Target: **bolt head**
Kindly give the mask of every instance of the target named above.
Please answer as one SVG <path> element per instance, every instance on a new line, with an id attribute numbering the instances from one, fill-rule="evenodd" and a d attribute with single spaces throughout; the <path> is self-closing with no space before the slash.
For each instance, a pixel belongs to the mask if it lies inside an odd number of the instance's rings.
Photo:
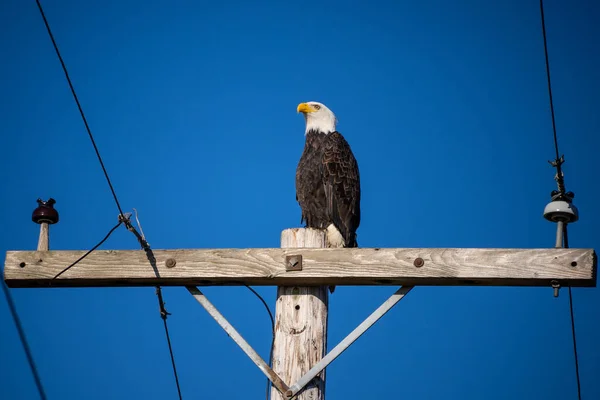
<path id="1" fill-rule="evenodd" d="M 289 255 L 291 256 L 286 256 L 285 262 L 285 266 L 287 271 L 301 271 L 302 269 L 302 255 Z"/>
<path id="2" fill-rule="evenodd" d="M 168 268 L 172 268 L 176 266 L 176 260 L 173 258 L 168 258 L 165 262 L 166 267 Z"/>

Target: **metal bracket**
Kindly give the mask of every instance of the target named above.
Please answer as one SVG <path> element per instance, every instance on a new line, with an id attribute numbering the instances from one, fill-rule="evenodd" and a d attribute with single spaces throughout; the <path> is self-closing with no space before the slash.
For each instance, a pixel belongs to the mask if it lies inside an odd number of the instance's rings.
<path id="1" fill-rule="evenodd" d="M 301 271 L 302 269 L 302 256 L 301 254 L 299 255 L 289 255 L 285 257 L 285 263 L 286 271 Z"/>
<path id="2" fill-rule="evenodd" d="M 284 395 L 290 389 L 283 381 L 269 366 L 261 357 L 236 330 L 223 316 L 198 288 L 193 286 L 185 286 L 194 297 L 206 310 L 225 331 L 267 377 L 280 392 Z"/>
<path id="3" fill-rule="evenodd" d="M 185 286 L 194 297 L 247 355 L 267 377 L 280 392 L 284 396 L 288 399 L 294 397 L 298 393 L 314 378 L 349 347 L 408 293 L 415 286 L 409 286 L 401 287 L 349 334 L 302 377 L 293 385 L 289 387 L 285 383 L 224 317 L 197 287 L 191 286 Z M 286 256 L 286 268 L 287 270 L 288 258 L 296 257 L 300 257 L 298 261 L 301 271 L 301 256 Z"/>
<path id="4" fill-rule="evenodd" d="M 361 336 L 407 294 L 414 286 L 401 287 L 378 308 L 370 315 L 356 328 L 349 334 L 336 346 L 316 364 L 302 377 L 294 384 L 290 386 L 290 390 L 286 392 L 286 396 L 290 398 L 294 396 L 299 392 L 315 377 Z"/>

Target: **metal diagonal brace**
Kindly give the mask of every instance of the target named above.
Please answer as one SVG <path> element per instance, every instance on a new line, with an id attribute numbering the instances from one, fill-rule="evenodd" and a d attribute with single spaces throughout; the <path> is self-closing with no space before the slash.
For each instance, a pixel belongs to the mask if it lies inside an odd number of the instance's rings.
<path id="1" fill-rule="evenodd" d="M 332 362 L 383 316 L 409 292 L 415 286 L 405 286 L 400 288 L 348 335 L 302 377 L 294 384 L 290 388 L 285 394 L 287 398 L 291 398 L 299 392 L 315 377 Z"/>
<path id="2" fill-rule="evenodd" d="M 249 357 L 267 377 L 273 384 L 284 396 L 286 392 L 289 392 L 289 388 L 283 381 L 269 366 L 261 357 L 235 329 L 196 286 L 186 286 L 187 289 L 225 331 Z"/>

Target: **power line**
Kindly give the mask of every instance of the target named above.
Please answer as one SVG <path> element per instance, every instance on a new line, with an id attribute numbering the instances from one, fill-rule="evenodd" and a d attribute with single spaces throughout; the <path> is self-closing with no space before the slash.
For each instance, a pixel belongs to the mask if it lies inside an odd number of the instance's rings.
<path id="1" fill-rule="evenodd" d="M 31 370 L 33 375 L 40 398 L 43 400 L 47 399 L 37 368 L 34 361 L 32 353 L 27 341 L 24 330 L 23 328 L 11 294 L 6 284 L 2 280 L 2 287 L 13 319 L 15 324 L 28 361 Z"/>
<path id="2" fill-rule="evenodd" d="M 58 274 L 55 278 L 73 266 L 103 243 L 118 226 L 122 223 L 126 224 L 127 229 L 133 232 L 139 240 L 142 247 L 148 256 L 152 255 L 149 245 L 143 236 L 139 234 L 129 221 L 129 217 L 124 214 L 113 186 L 99 151 L 79 100 L 69 75 L 65 64 L 41 4 L 39 0 L 35 0 L 37 5 L 63 70 L 72 94 L 77 106 L 89 137 L 91 141 L 103 172 L 110 189 L 119 212 L 119 222 L 100 243 L 74 263 Z M 170 337 L 167 324 L 167 317 L 168 313 L 165 308 L 160 287 L 157 287 L 157 294 L 161 316 L 164 322 L 164 326 L 176 382 L 179 398 L 181 400 L 182 398 Z"/>
<path id="3" fill-rule="evenodd" d="M 578 399 L 581 400 L 581 388 L 579 368 L 577 347 L 576 336 L 575 323 L 573 306 L 572 291 L 571 285 L 568 287 L 569 299 L 570 316 L 571 324 L 571 329 L 573 341 L 573 346 L 575 365 L 577 386 L 578 392 Z M 567 229 L 567 224 L 563 224 L 563 240 L 564 248 L 569 248 L 568 236 Z"/>
<path id="4" fill-rule="evenodd" d="M 11 293 L 3 281 L 2 285 L 5 296 L 22 344 L 24 348 L 28 362 L 30 366 L 41 399 L 46 400 L 46 396 L 39 375 L 38 371 L 34 362 L 32 353 L 27 341 L 26 336 L 19 317 Z M 106 241 L 111 234 L 115 231 L 117 227 L 121 225 L 122 221 L 119 221 L 100 242 L 73 263 L 64 269 L 51 280 L 52 281 L 82 260 L 98 247 Z"/>
<path id="5" fill-rule="evenodd" d="M 108 174 L 89 126 L 83 110 L 76 93 L 68 72 L 49 24 L 39 0 L 36 0 L 37 5 L 56 53 L 59 59 L 70 89 L 78 108 L 88 134 L 91 141 L 104 174 L 120 214 L 124 219 L 124 215 L 111 181 Z"/>
<path id="6" fill-rule="evenodd" d="M 167 322 L 167 318 L 170 313 L 166 310 L 161 288 L 160 286 L 156 286 L 156 293 L 159 305 L 159 312 L 164 324 L 164 328 L 168 345 L 172 367 L 179 399 L 182 400 L 181 390 L 173 351 Z M 140 234 L 130 221 L 129 216 L 123 221 L 127 229 L 135 235 L 142 249 L 143 249 L 150 264 L 153 268 L 158 277 L 158 272 L 156 264 L 156 259 L 148 242 L 143 234 Z M 141 232 L 141 225 L 136 212 L 136 219 Z"/>
<path id="7" fill-rule="evenodd" d="M 553 100 L 551 80 L 549 60 L 545 22 L 543 0 L 540 0 L 540 8 L 542 31 L 543 39 L 544 43 L 545 61 L 547 81 L 548 90 L 552 124 L 553 130 L 553 137 L 555 149 L 555 160 L 551 164 L 557 169 L 557 173 L 555 178 L 558 186 L 559 195 L 564 195 L 566 191 L 565 189 L 562 168 L 562 164 L 564 161 L 564 157 L 559 156 L 559 151 L 554 107 Z"/>
<path id="8" fill-rule="evenodd" d="M 273 350 L 275 338 L 275 323 L 273 315 L 268 305 L 262 296 L 258 292 L 248 285 L 245 285 L 263 304 L 267 311 L 269 315 L 271 321 L 272 331 L 272 338 L 270 348 L 269 357 L 269 361 L 268 363 L 269 367 L 272 367 L 272 362 Z M 265 398 L 268 400 L 271 398 L 270 393 L 271 385 L 271 381 L 267 378 Z"/>
<path id="9" fill-rule="evenodd" d="M 160 287 L 161 286 L 157 286 L 156 291 L 159 303 L 161 317 L 163 321 L 167 341 L 170 354 L 171 362 L 177 389 L 179 399 L 182 400 L 181 390 L 173 351 L 169 333 L 167 321 L 167 315 L 169 315 L 165 308 L 165 304 L 162 297 L 162 291 Z"/>
<path id="10" fill-rule="evenodd" d="M 550 106 L 552 122 L 555 151 L 556 156 L 555 161 L 551 163 L 557 169 L 556 180 L 558 187 L 558 191 L 557 195 L 569 202 L 574 197 L 573 192 L 566 193 L 563 175 L 561 166 L 565 158 L 560 156 L 558 144 L 552 90 L 546 32 L 543 0 L 540 0 L 540 8 L 542 31 L 544 45 L 546 72 Z M 574 357 L 578 399 L 581 400 L 581 389 L 577 348 L 572 293 L 572 288 L 568 286 L 571 323 Z M 567 223 L 562 224 L 563 247 L 568 248 L 569 246 L 568 242 Z"/>
<path id="11" fill-rule="evenodd" d="M 65 272 L 77 264 L 104 243 L 117 228 L 121 225 L 123 221 L 120 220 L 108 233 L 104 238 L 91 249 L 70 265 L 69 266 L 65 268 L 55 276 L 54 276 L 50 282 L 50 286 L 52 283 L 52 281 L 56 279 Z"/>
<path id="12" fill-rule="evenodd" d="M 276 330 L 275 329 L 275 324 L 273 315 L 269 307 L 266 302 L 260 294 L 254 289 L 248 285 L 245 285 L 262 303 L 267 311 L 268 312 L 272 327 L 272 331 Z"/>
<path id="13" fill-rule="evenodd" d="M 575 367 L 577 387 L 578 395 L 578 399 L 581 400 L 581 388 L 579 368 L 578 358 L 578 354 L 576 336 L 575 324 L 574 315 L 572 293 L 572 289 L 569 285 L 568 289 L 569 297 L 569 302 L 571 322 L 571 327 L 573 342 L 573 346 Z"/>
<path id="14" fill-rule="evenodd" d="M 543 0 L 540 0 L 540 8 L 542 28 L 544 44 L 545 57 L 545 61 L 547 76 L 547 83 L 548 89 L 553 131 L 554 142 L 556 153 L 556 161 L 560 158 L 559 154 L 558 145 L 557 134 L 553 101 L 551 82 L 550 72 L 548 51 L 547 46 L 547 42 L 544 13 Z"/>

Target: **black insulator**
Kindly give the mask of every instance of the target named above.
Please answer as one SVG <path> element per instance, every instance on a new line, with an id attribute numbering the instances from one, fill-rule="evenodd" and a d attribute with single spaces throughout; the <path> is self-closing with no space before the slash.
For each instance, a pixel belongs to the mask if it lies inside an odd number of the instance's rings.
<path id="1" fill-rule="evenodd" d="M 50 200 L 44 201 L 40 199 L 37 200 L 38 206 L 33 212 L 32 217 L 32 221 L 39 224 L 43 223 L 54 224 L 59 221 L 59 216 L 58 212 L 54 208 L 54 204 L 57 202 L 52 198 L 48 199 Z"/>

